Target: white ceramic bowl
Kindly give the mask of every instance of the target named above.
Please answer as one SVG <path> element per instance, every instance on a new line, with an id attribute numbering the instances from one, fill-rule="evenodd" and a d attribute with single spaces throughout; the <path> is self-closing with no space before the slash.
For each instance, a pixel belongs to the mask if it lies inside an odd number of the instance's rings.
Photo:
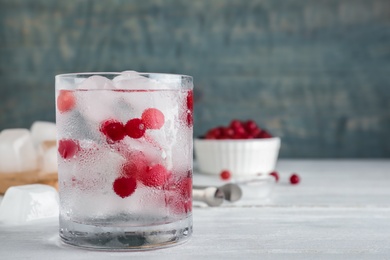
<path id="1" fill-rule="evenodd" d="M 234 177 L 237 177 L 245 175 L 256 175 L 260 173 L 265 174 L 272 172 L 275 168 L 279 152 L 281 141 L 277 136 L 272 138 L 236 140 L 220 140 L 198 139 L 194 139 L 194 149 L 199 168 L 202 173 L 215 175 L 219 175 L 224 170 L 229 170 Z"/>

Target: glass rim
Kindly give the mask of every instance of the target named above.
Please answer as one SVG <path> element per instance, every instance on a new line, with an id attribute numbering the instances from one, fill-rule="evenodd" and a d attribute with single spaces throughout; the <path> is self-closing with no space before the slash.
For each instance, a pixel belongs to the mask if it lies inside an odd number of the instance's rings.
<path id="1" fill-rule="evenodd" d="M 64 73 L 55 75 L 56 78 L 73 78 L 79 76 L 77 75 L 84 76 L 88 76 L 101 75 L 99 76 L 108 75 L 112 75 L 112 76 L 116 75 L 118 76 L 122 74 L 124 72 L 77 72 L 73 73 Z M 136 72 L 140 75 L 143 76 L 152 75 L 169 77 L 176 78 L 183 78 L 193 80 L 193 77 L 188 75 L 183 74 L 165 73 L 145 72 Z"/>

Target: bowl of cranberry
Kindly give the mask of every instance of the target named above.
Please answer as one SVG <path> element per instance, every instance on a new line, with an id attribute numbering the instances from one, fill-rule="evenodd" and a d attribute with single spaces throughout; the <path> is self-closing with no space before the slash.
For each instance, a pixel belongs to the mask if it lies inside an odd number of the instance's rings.
<path id="1" fill-rule="evenodd" d="M 260 128 L 253 120 L 245 121 L 234 120 L 226 127 L 222 126 L 213 128 L 207 131 L 205 135 L 194 140 L 194 148 L 196 159 L 198 163 L 199 169 L 202 173 L 214 175 L 219 175 L 223 170 L 229 170 L 233 177 L 239 177 L 245 175 L 267 174 L 274 171 L 278 157 L 281 141 L 279 137 L 273 137 L 270 133 L 265 130 Z"/>

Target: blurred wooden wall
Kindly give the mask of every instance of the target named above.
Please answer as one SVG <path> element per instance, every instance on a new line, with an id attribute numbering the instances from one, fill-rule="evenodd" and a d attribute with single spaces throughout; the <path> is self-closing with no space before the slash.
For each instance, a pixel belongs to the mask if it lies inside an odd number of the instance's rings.
<path id="1" fill-rule="evenodd" d="M 199 136 L 212 126 L 229 123 L 230 119 L 255 119 L 260 125 L 283 138 L 281 156 L 302 158 L 377 157 L 390 157 L 390 0 L 262 0 L 247 1 L 237 0 L 195 0 L 191 1 L 169 0 L 134 1 L 124 0 L 77 0 L 61 1 L 39 0 L 0 0 L 0 129 L 15 127 L 29 127 L 34 120 L 55 120 L 54 105 L 54 75 L 67 72 L 94 71 L 120 71 L 130 69 L 140 71 L 188 74 L 194 76 L 196 93 L 194 135 Z"/>

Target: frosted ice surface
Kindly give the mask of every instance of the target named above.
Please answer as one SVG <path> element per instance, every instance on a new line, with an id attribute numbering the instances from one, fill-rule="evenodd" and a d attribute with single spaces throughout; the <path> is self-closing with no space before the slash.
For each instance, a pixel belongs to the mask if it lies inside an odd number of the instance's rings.
<path id="1" fill-rule="evenodd" d="M 116 113 L 114 110 L 114 106 L 119 102 L 118 96 L 115 92 L 107 91 L 115 88 L 112 81 L 102 76 L 95 75 L 88 78 L 81 83 L 78 87 L 79 90 L 91 90 L 89 91 L 78 91 L 76 94 L 77 103 L 78 103 L 79 112 L 85 117 L 86 121 L 89 121 L 93 123 L 100 123 L 110 118 L 115 119 Z"/>
<path id="2" fill-rule="evenodd" d="M 10 187 L 6 192 L 0 204 L 0 223 L 3 224 L 15 225 L 22 224 L 26 224 L 32 221 L 52 217 L 58 217 L 59 213 L 59 200 L 57 191 L 51 186 L 39 184 L 34 184 L 28 185 Z"/>
<path id="3" fill-rule="evenodd" d="M 5 129 L 0 134 L 0 173 L 8 173 L 28 171 L 32 171 L 38 169 L 38 156 L 34 146 L 32 137 L 29 130 L 25 129 Z"/>
<path id="4" fill-rule="evenodd" d="M 57 133 L 56 128 L 56 124 L 52 122 L 37 121 L 32 124 L 32 125 L 30 130 L 34 145 L 36 146 L 40 144 L 41 142 L 46 141 L 51 141 L 56 140 L 56 135 Z"/>
<path id="5" fill-rule="evenodd" d="M 152 79 L 150 79 L 139 74 L 138 72 L 134 71 L 124 71 L 118 76 L 113 79 L 114 86 L 118 89 L 141 90 L 156 89 L 159 85 L 157 81 Z"/>
<path id="6" fill-rule="evenodd" d="M 97 75 L 95 75 L 86 79 L 77 86 L 77 89 L 89 90 L 94 89 L 113 89 L 115 88 L 112 81 L 105 77 Z"/>

